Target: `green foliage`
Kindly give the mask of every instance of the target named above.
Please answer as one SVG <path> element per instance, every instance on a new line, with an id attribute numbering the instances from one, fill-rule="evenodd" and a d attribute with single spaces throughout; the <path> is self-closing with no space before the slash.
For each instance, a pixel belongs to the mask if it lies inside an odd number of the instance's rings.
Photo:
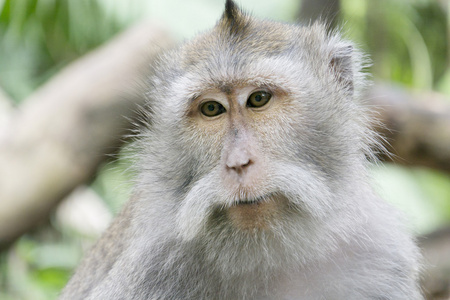
<path id="1" fill-rule="evenodd" d="M 0 269 L 0 292 L 0 300 L 13 299 L 17 300 L 26 299 L 40 300 L 55 299 L 60 290 L 64 287 L 69 277 L 81 254 L 81 249 L 76 247 L 73 237 L 68 241 L 63 239 L 54 237 L 50 238 L 47 233 L 45 237 L 37 235 L 33 237 L 25 236 L 17 243 L 13 247 L 8 254 L 1 256 L 2 267 Z M 45 228 L 44 232 L 50 230 Z"/>
<path id="2" fill-rule="evenodd" d="M 372 71 L 376 79 L 391 80 L 415 88 L 424 89 L 443 88 L 439 85 L 449 65 L 448 31 L 447 24 L 448 14 L 440 2 L 436 1 L 421 1 L 379 0 L 375 1 L 365 0 L 342 0 L 342 18 L 347 21 L 345 27 L 351 35 L 363 45 L 374 61 Z"/>
<path id="3" fill-rule="evenodd" d="M 94 191 L 101 195 L 107 205 L 112 212 L 117 213 L 125 201 L 129 199 L 131 187 L 132 177 L 131 173 L 128 169 L 131 162 L 126 160 L 121 154 L 122 157 L 119 162 L 117 161 L 106 164 L 99 170 L 99 174 L 91 185 Z"/>
<path id="4" fill-rule="evenodd" d="M 409 222 L 409 226 L 418 234 L 422 234 L 430 232 L 439 227 L 449 223 L 450 219 L 450 177 L 439 172 L 422 168 L 407 168 L 385 163 L 385 165 L 375 166 L 372 169 L 375 184 L 375 188 L 381 195 L 385 199 L 397 207 L 404 212 Z"/>
<path id="5" fill-rule="evenodd" d="M 64 65 L 91 49 L 101 44 L 115 34 L 125 24 L 120 24 L 114 16 L 107 15 L 103 7 L 98 1 L 84 0 L 5 0 L 0 2 L 0 85 L 17 101 L 22 100 Z"/>

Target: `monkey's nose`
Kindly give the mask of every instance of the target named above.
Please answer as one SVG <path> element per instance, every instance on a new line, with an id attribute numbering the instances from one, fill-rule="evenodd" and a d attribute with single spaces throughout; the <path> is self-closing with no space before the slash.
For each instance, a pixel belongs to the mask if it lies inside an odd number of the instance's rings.
<path id="1" fill-rule="evenodd" d="M 228 170 L 236 172 L 237 174 L 241 174 L 247 170 L 254 162 L 253 161 L 249 156 L 246 151 L 242 152 L 238 151 L 240 152 L 234 151 L 236 152 L 231 153 L 226 162 L 226 166 Z"/>

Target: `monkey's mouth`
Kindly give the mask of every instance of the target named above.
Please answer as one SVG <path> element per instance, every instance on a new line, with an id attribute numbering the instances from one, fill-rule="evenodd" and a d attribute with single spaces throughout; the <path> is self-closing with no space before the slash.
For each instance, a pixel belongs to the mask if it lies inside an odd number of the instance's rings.
<path id="1" fill-rule="evenodd" d="M 235 202 L 233 206 L 247 206 L 258 205 L 263 201 L 260 199 L 256 199 L 252 200 L 242 200 Z"/>
<path id="2" fill-rule="evenodd" d="M 282 216 L 286 201 L 283 197 L 273 194 L 267 194 L 257 197 L 240 199 L 227 209 L 226 214 L 228 218 L 234 225 L 243 230 L 252 230 L 256 229 L 260 230 L 267 229 L 272 222 Z"/>
<path id="3" fill-rule="evenodd" d="M 259 205 L 264 202 L 271 198 L 272 195 L 270 194 L 266 194 L 268 195 L 263 195 L 258 197 L 245 199 L 241 199 L 233 203 L 233 206 L 254 206 Z"/>

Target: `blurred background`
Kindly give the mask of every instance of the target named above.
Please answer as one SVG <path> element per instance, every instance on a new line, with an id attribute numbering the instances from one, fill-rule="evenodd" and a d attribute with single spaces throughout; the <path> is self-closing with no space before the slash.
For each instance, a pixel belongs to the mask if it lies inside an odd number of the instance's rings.
<path id="1" fill-rule="evenodd" d="M 212 27 L 222 14 L 224 0 L 0 0 L 0 300 L 55 299 L 85 251 L 95 241 L 130 195 L 133 173 L 130 168 L 128 148 L 133 130 L 132 121 L 136 116 L 136 105 L 142 105 L 146 68 L 160 51 Z M 381 195 L 405 213 L 408 226 L 417 236 L 429 264 L 423 283 L 429 299 L 449 299 L 450 279 L 450 55 L 450 1 L 444 0 L 238 0 L 239 5 L 256 16 L 289 22 L 308 22 L 320 16 L 344 31 L 344 36 L 352 40 L 372 58 L 372 65 L 368 69 L 374 83 L 365 96 L 374 104 L 374 112 L 385 125 L 379 128 L 390 144 L 391 158 L 380 155 L 382 162 L 372 167 L 373 184 Z"/>

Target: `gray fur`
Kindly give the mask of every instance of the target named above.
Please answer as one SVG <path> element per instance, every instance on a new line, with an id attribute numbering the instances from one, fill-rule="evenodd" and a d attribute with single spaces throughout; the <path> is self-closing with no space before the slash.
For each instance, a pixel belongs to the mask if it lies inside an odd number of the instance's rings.
<path id="1" fill-rule="evenodd" d="M 367 299 L 416 300 L 423 299 L 418 286 L 419 254 L 414 242 L 404 229 L 396 212 L 375 195 L 368 183 L 367 159 L 376 143 L 360 93 L 366 84 L 365 76 L 362 72 L 364 57 L 355 46 L 341 38 L 338 33 L 327 33 L 325 26 L 317 24 L 307 27 L 256 20 L 240 11 L 231 0 L 226 2 L 227 9 L 219 23 L 210 31 L 166 54 L 156 66 L 149 84 L 148 98 L 152 125 L 143 131 L 138 142 L 137 180 L 133 198 L 81 265 L 63 292 L 60 299 L 300 299 L 304 300 L 331 299 L 362 300 Z M 242 230 L 234 226 L 226 212 L 237 200 L 247 197 L 225 187 L 221 173 L 224 139 L 219 136 L 205 135 L 194 130 L 187 113 L 190 103 L 206 90 L 216 89 L 230 93 L 235 87 L 246 85 L 281 87 L 291 100 L 286 113 L 264 123 L 260 133 L 249 145 L 258 144 L 264 166 L 258 191 L 262 194 L 270 193 L 284 200 L 281 213 L 266 229 Z M 237 139 L 241 131 L 235 130 L 230 135 Z"/>

